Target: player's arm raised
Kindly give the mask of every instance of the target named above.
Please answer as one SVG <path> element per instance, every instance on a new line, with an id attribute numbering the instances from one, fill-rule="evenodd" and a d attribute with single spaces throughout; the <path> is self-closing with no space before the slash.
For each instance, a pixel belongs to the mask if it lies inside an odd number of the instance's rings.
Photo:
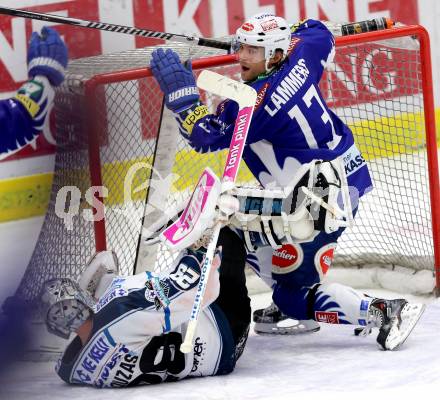
<path id="1" fill-rule="evenodd" d="M 190 62 L 182 63 L 177 53 L 170 49 L 158 49 L 152 53 L 152 59 L 150 65 L 152 72 L 165 96 L 165 106 L 174 113 L 182 135 L 196 151 L 201 152 L 213 151 L 228 148 L 234 128 L 238 107 L 236 103 L 229 101 L 221 103 L 215 115 L 211 114 L 206 106 L 201 102 L 199 93 L 192 70 Z"/>
<path id="2" fill-rule="evenodd" d="M 34 31 L 31 38 L 28 54 L 28 71 L 29 79 L 17 92 L 13 98 L 0 101 L 0 159 L 12 154 L 34 140 L 43 129 L 49 110 L 54 98 L 54 87 L 59 86 L 63 81 L 68 59 L 68 53 L 65 45 L 57 32 L 53 28 L 43 27 L 40 35 Z"/>

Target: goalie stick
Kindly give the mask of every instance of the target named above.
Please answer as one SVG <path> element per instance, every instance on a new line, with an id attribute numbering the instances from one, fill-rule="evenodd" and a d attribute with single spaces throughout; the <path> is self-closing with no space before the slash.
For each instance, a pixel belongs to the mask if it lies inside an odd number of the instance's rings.
<path id="1" fill-rule="evenodd" d="M 199 76 L 197 80 L 198 87 L 219 96 L 228 98 L 238 103 L 239 109 L 222 177 L 221 191 L 224 192 L 234 187 L 246 139 L 254 109 L 257 93 L 253 88 L 247 85 L 218 74 L 211 71 L 205 70 Z M 184 353 L 189 353 L 193 346 L 193 340 L 204 295 L 208 279 L 210 268 L 212 264 L 217 243 L 222 224 L 221 220 L 216 222 L 209 242 L 204 260 L 192 310 L 184 340 L 179 349 Z"/>
<path id="2" fill-rule="evenodd" d="M 57 23 L 97 29 L 107 31 L 127 34 L 149 38 L 160 39 L 184 43 L 187 44 L 193 44 L 206 47 L 216 48 L 225 50 L 229 52 L 231 48 L 231 43 L 216 40 L 178 34 L 168 33 L 139 28 L 95 21 L 91 21 L 62 16 L 51 14 L 34 12 L 4 7 L 0 7 L 0 14 L 39 20 Z"/>

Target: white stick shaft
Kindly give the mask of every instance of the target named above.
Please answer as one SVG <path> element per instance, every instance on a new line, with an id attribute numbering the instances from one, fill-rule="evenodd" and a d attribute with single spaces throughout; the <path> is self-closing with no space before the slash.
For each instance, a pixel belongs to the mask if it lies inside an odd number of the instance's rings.
<path id="1" fill-rule="evenodd" d="M 238 102 L 239 106 L 239 110 L 233 133 L 226 163 L 222 178 L 222 184 L 234 185 L 237 175 L 253 112 L 257 94 L 253 88 L 247 85 L 210 71 L 204 71 L 198 76 L 197 85 L 203 89 L 224 97 L 230 98 Z M 220 231 L 222 226 L 221 222 L 217 222 L 207 249 L 200 277 L 187 331 L 183 342 L 180 349 L 183 353 L 187 353 L 191 351 L 193 344 L 193 340 L 209 275 Z M 234 151 L 235 157 L 231 158 Z"/>

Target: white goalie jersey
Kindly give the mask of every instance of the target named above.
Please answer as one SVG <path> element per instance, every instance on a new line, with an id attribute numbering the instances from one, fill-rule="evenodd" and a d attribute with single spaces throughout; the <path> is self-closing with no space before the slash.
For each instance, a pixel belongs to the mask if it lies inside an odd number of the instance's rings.
<path id="1" fill-rule="evenodd" d="M 170 274 L 162 277 L 147 272 L 128 277 L 117 277 L 94 306 L 93 326 L 90 338 L 83 347 L 79 335 L 70 343 L 57 365 L 57 372 L 62 379 L 68 383 L 85 384 L 101 387 L 122 387 L 173 381 L 192 376 L 203 376 L 224 374 L 232 371 L 235 364 L 235 347 L 231 331 L 226 317 L 217 305 L 211 302 L 217 297 L 219 287 L 218 272 L 213 270 L 209 280 L 204 306 L 196 331 L 193 350 L 186 355 L 179 351 L 186 329 L 200 273 L 200 261 L 194 253 L 185 255 Z"/>

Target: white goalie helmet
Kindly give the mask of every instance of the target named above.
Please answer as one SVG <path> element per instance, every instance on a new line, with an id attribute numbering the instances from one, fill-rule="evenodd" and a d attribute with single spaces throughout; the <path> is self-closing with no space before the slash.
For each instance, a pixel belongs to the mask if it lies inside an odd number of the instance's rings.
<path id="1" fill-rule="evenodd" d="M 41 312 L 49 332 L 63 338 L 68 339 L 71 333 L 76 331 L 82 323 L 86 321 L 91 314 L 89 300 L 86 295 L 75 282 L 67 278 L 56 278 L 45 282 L 40 296 L 41 304 Z"/>
<path id="2" fill-rule="evenodd" d="M 265 47 L 264 55 L 266 62 L 272 57 L 274 56 L 276 50 L 281 49 L 285 57 L 291 41 L 291 33 L 289 25 L 285 19 L 269 13 L 260 13 L 253 16 L 241 25 L 236 31 L 235 40 L 236 44 L 248 44 L 246 45 Z"/>

